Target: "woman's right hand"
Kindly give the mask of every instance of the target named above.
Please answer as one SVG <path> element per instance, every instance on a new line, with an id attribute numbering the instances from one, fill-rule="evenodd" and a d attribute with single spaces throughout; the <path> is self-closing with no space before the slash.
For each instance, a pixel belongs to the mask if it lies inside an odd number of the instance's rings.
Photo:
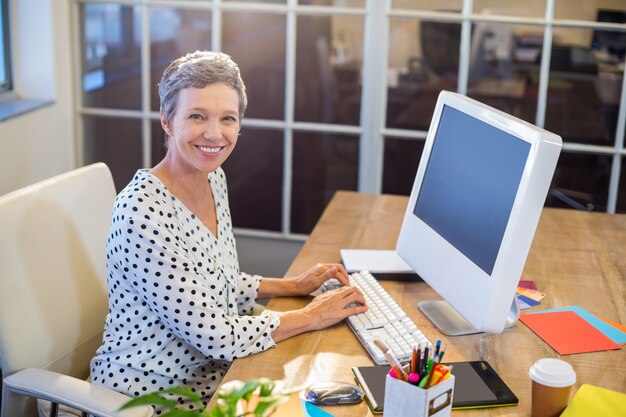
<path id="1" fill-rule="evenodd" d="M 355 287 L 347 286 L 334 290 L 328 291 L 316 297 L 305 307 L 301 309 L 280 313 L 280 325 L 272 334 L 272 338 L 277 342 L 311 330 L 319 330 L 333 325 L 343 320 L 349 316 L 367 311 L 365 299 L 360 290 Z"/>
<path id="2" fill-rule="evenodd" d="M 329 291 L 317 296 L 303 310 L 310 315 L 312 319 L 312 326 L 311 330 L 319 330 L 333 325 L 354 314 L 364 313 L 368 309 L 365 299 L 360 290 L 355 287 L 348 286 Z"/>

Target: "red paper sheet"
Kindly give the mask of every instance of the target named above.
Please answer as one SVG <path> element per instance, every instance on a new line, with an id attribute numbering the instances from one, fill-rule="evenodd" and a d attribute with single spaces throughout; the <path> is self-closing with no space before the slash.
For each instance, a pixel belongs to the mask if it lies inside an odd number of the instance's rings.
<path id="1" fill-rule="evenodd" d="M 532 280 L 520 280 L 519 284 L 517 285 L 520 287 L 529 289 L 533 290 L 537 290 L 537 287 Z"/>
<path id="2" fill-rule="evenodd" d="M 561 355 L 616 349 L 621 347 L 610 339 L 573 311 L 564 311 L 560 312 L 556 312 L 525 314 L 519 318 L 525 324 Z"/>

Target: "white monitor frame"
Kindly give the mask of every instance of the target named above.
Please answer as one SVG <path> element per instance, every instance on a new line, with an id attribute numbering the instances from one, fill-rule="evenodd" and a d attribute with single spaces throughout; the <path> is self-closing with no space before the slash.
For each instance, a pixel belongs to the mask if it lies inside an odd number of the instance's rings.
<path id="1" fill-rule="evenodd" d="M 442 91 L 439 95 L 398 240 L 396 251 L 430 286 L 478 331 L 497 333 L 503 332 L 511 305 L 516 299 L 515 294 L 543 207 L 563 142 L 559 136 L 457 93 Z M 413 213 L 438 129 L 444 106 L 449 106 L 512 135 L 530 144 L 529 153 L 493 269 L 490 276 L 425 223 Z"/>

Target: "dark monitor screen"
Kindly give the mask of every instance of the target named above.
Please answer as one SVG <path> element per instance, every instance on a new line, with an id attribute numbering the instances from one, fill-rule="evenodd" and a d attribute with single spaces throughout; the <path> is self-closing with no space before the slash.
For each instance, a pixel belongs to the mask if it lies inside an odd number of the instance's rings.
<path id="1" fill-rule="evenodd" d="M 529 153 L 530 144 L 506 132 L 446 105 L 443 110 L 415 207 L 413 213 L 487 274 L 491 275 L 500 247 Z"/>
<path id="2" fill-rule="evenodd" d="M 593 35 L 591 47 L 594 49 L 605 50 L 621 59 L 625 56 L 626 48 L 626 31 L 617 31 L 603 30 L 595 29 Z M 597 22 L 614 23 L 622 24 L 626 23 L 626 10 L 615 10 L 599 9 L 597 13 Z"/>

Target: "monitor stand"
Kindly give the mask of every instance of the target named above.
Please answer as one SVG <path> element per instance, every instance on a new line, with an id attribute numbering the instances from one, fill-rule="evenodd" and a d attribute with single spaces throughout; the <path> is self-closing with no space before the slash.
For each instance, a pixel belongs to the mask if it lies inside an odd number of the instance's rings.
<path id="1" fill-rule="evenodd" d="M 477 330 L 454 309 L 448 302 L 441 300 L 431 300 L 429 301 L 423 301 L 418 303 L 418 307 L 422 312 L 438 329 L 441 333 L 451 336 L 457 336 L 481 333 L 481 331 Z M 505 328 L 510 328 L 517 322 L 520 312 L 517 296 L 514 296 L 506 321 Z"/>

